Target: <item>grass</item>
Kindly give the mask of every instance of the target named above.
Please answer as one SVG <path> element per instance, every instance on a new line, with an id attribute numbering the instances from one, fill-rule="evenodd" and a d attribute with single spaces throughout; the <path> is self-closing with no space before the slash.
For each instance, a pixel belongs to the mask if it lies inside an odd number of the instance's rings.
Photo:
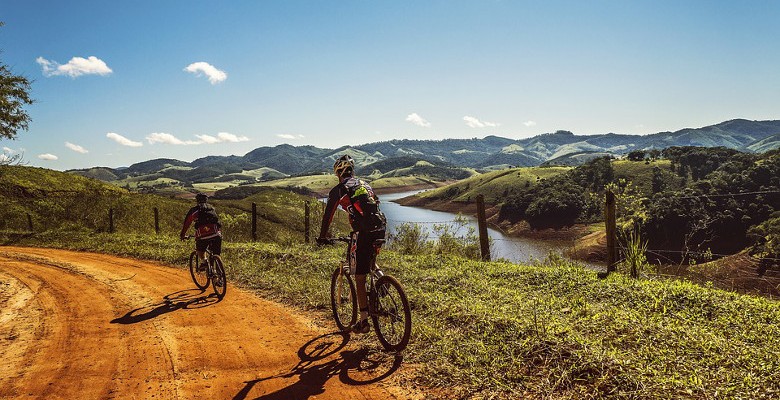
<path id="1" fill-rule="evenodd" d="M 0 194 L 4 201 L 4 207 L 0 211 L 0 230 L 28 231 L 27 215 L 30 215 L 34 231 L 66 229 L 109 232 L 109 210 L 113 209 L 114 231 L 121 233 L 155 233 L 154 208 L 158 210 L 160 232 L 178 234 L 187 211 L 194 205 L 193 201 L 146 194 L 132 193 L 107 183 L 70 174 L 45 169 L 16 166 L 2 166 L 0 170 Z M 226 239 L 232 241 L 245 241 L 251 239 L 251 202 L 258 204 L 257 235 L 260 240 L 275 241 L 297 240 L 303 237 L 304 203 L 314 201 L 311 197 L 296 194 L 282 190 L 268 190 L 243 201 L 211 200 L 212 204 L 216 207 Z M 318 228 L 317 214 L 313 214 L 311 227 Z M 340 217 L 337 221 L 339 227 L 343 227 L 345 223 Z"/>
<path id="2" fill-rule="evenodd" d="M 326 193 L 339 182 L 338 181 L 334 174 L 319 174 L 317 175 L 299 176 L 279 179 L 250 185 L 251 186 L 266 186 L 278 188 L 300 188 L 322 193 Z"/>
<path id="3" fill-rule="evenodd" d="M 657 167 L 664 171 L 664 180 L 672 187 L 678 187 L 680 184 L 680 178 L 671 172 L 671 162 L 668 160 L 659 160 L 646 162 L 642 161 L 616 160 L 612 160 L 612 164 L 616 180 L 621 179 L 631 182 L 644 194 L 649 197 L 652 193 L 652 188 L 653 168 Z"/>
<path id="4" fill-rule="evenodd" d="M 670 398 L 778 398 L 780 389 L 780 304 L 766 299 L 736 294 L 680 281 L 635 280 L 616 273 L 600 281 L 593 272 L 555 257 L 539 265 L 519 265 L 503 262 L 483 262 L 438 255 L 407 256 L 384 250 L 379 263 L 404 284 L 413 307 L 413 337 L 404 362 L 415 366 L 406 379 L 450 398 L 476 399 L 533 398 Z M 230 282 L 329 318 L 327 281 L 343 250 L 339 247 L 318 248 L 300 243 L 225 243 L 224 257 Z M 6 243 L 73 248 L 158 260 L 183 268 L 192 245 L 164 236 L 89 234 L 74 232 L 52 232 L 17 238 Z M 376 346 L 372 336 L 364 343 Z"/>
<path id="5" fill-rule="evenodd" d="M 477 195 L 482 194 L 487 203 L 495 204 L 502 203 L 508 194 L 514 191 L 518 191 L 528 185 L 534 185 L 541 179 L 546 179 L 571 169 L 567 167 L 524 167 L 495 171 L 479 174 L 444 187 L 422 193 L 417 196 L 424 198 L 464 202 L 475 201 Z"/>

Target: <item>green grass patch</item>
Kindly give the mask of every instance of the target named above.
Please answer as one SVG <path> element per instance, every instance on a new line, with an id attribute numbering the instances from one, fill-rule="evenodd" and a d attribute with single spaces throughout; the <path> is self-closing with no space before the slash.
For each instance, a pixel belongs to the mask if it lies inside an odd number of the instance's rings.
<path id="1" fill-rule="evenodd" d="M 771 300 L 732 293 L 679 281 L 631 280 L 617 273 L 602 281 L 593 272 L 560 259 L 551 259 L 540 265 L 519 265 L 503 262 L 483 262 L 439 255 L 408 256 L 384 250 L 379 260 L 386 272 L 398 277 L 406 289 L 413 307 L 413 339 L 405 354 L 405 362 L 415 365 L 410 378 L 422 386 L 440 388 L 451 398 L 666 398 L 777 398 L 780 394 L 780 304 Z M 319 248 L 292 241 L 280 243 L 225 243 L 224 258 L 230 282 L 329 318 L 328 291 L 329 277 L 342 255 L 342 247 Z M 104 252 L 161 261 L 183 268 L 193 243 L 183 243 L 170 237 L 53 232 L 5 239 L 6 244 L 38 245 Z M 362 340 L 368 345 L 377 345 L 372 335 Z"/>
<path id="2" fill-rule="evenodd" d="M 623 179 L 634 184 L 638 188 L 640 192 L 649 197 L 652 193 L 652 189 L 653 169 L 656 167 L 660 168 L 663 174 L 663 179 L 672 189 L 680 186 L 681 178 L 671 172 L 671 160 L 644 161 L 615 160 L 611 162 L 614 169 L 615 180 Z"/>
<path id="3" fill-rule="evenodd" d="M 417 196 L 425 198 L 463 202 L 475 201 L 476 197 L 481 194 L 485 197 L 485 202 L 495 204 L 501 203 L 512 193 L 519 192 L 527 187 L 535 185 L 540 180 L 549 178 L 572 169 L 569 167 L 522 167 L 489 172 L 478 174 L 450 185 L 421 193 Z"/>

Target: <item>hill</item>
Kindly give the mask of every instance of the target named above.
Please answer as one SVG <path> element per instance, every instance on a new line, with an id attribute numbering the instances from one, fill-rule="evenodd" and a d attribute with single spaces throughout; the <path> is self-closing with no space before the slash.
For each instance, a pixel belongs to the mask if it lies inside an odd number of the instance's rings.
<path id="1" fill-rule="evenodd" d="M 183 217 L 189 208 L 193 206 L 192 200 L 170 198 L 151 194 L 132 193 L 122 188 L 91 178 L 40 168 L 21 166 L 0 166 L 0 195 L 4 200 L 4 206 L 0 214 L 0 230 L 26 232 L 31 222 L 34 231 L 51 230 L 105 232 L 110 231 L 109 210 L 113 210 L 114 231 L 122 233 L 155 233 L 154 208 L 158 210 L 160 230 L 162 234 L 178 236 Z M 297 194 L 284 190 L 270 188 L 240 202 L 229 200 L 213 200 L 223 225 L 223 231 L 227 240 L 247 240 L 251 235 L 251 203 L 256 202 L 258 209 L 258 239 L 281 241 L 301 238 L 304 230 L 303 222 L 304 202 L 311 201 L 311 197 Z"/>
<path id="2" fill-rule="evenodd" d="M 663 149 L 674 146 L 722 147 L 743 151 L 758 152 L 775 148 L 779 145 L 780 121 L 754 121 L 736 119 L 700 128 L 687 128 L 672 132 L 664 132 L 648 135 L 615 134 L 579 135 L 563 130 L 518 140 L 494 136 L 476 139 L 412 140 L 394 140 L 330 149 L 285 144 L 254 149 L 243 156 L 208 156 L 189 163 L 168 159 L 149 160 L 123 169 L 108 168 L 77 170 L 71 172 L 109 181 L 132 190 L 177 190 L 181 193 L 192 191 L 192 184 L 199 184 L 212 190 L 294 175 L 314 175 L 324 172 L 329 172 L 334 160 L 342 154 L 349 154 L 356 160 L 358 174 L 369 175 L 378 170 L 383 174 L 391 174 L 393 170 L 408 168 L 418 161 L 426 161 L 439 168 L 429 169 L 419 178 L 446 181 L 459 174 L 458 167 L 486 171 L 509 167 L 526 167 L 543 165 L 579 165 L 599 155 L 621 156 L 635 150 Z M 274 172 L 263 176 L 250 173 L 264 168 Z M 403 171 L 386 177 L 402 175 Z M 171 181 L 157 181 L 163 177 Z"/>

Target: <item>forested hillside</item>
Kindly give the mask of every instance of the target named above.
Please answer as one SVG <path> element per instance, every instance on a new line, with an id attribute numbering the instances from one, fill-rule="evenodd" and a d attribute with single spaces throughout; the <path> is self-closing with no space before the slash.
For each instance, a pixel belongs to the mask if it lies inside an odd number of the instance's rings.
<path id="1" fill-rule="evenodd" d="M 626 232 L 636 230 L 651 249 L 658 250 L 650 256 L 676 262 L 683 258 L 710 254 L 709 258 L 736 253 L 746 248 L 763 258 L 778 258 L 780 237 L 780 150 L 759 154 L 746 153 L 726 148 L 672 147 L 661 151 L 634 151 L 625 159 L 597 158 L 577 167 L 555 167 L 519 168 L 482 174 L 417 196 L 416 205 L 436 204 L 440 208 L 444 201 L 467 207 L 480 194 L 499 210 L 494 220 L 498 224 L 527 222 L 532 229 L 553 228 L 557 229 L 577 224 L 604 223 L 604 192 L 609 189 L 618 196 L 618 220 Z"/>
<path id="2" fill-rule="evenodd" d="M 242 185 L 292 176 L 313 175 L 329 171 L 335 159 L 344 153 L 353 157 L 364 176 L 376 170 L 388 175 L 398 168 L 407 168 L 418 161 L 427 161 L 438 168 L 425 172 L 433 180 L 444 181 L 463 174 L 461 168 L 485 171 L 523 166 L 554 165 L 576 166 L 603 155 L 621 156 L 637 150 L 659 150 L 675 146 L 723 147 L 746 152 L 762 152 L 780 147 L 780 121 L 751 121 L 737 119 L 706 127 L 645 135 L 614 134 L 579 135 L 563 130 L 518 140 L 494 136 L 477 139 L 413 140 L 394 140 L 328 149 L 311 146 L 293 146 L 288 144 L 254 149 L 242 156 L 210 156 L 187 162 L 169 159 L 150 160 L 132 165 L 127 168 L 93 168 L 70 171 L 74 173 L 108 181 L 134 191 L 173 193 L 187 191 L 192 185 L 219 182 L 213 189 Z M 392 164 L 399 167 L 388 169 Z"/>

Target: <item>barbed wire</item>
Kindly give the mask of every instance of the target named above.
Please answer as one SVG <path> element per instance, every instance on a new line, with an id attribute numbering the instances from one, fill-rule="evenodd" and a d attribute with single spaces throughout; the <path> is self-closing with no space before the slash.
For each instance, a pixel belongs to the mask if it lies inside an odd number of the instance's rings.
<path id="1" fill-rule="evenodd" d="M 680 199 L 691 199 L 710 198 L 733 197 L 738 197 L 751 195 L 770 194 L 780 194 L 780 191 L 756 191 L 752 192 L 733 193 L 717 194 L 705 194 L 690 196 L 676 196 L 673 198 Z"/>
<path id="2" fill-rule="evenodd" d="M 462 222 L 456 219 L 441 221 L 410 221 L 390 219 L 387 219 L 388 222 L 394 222 L 400 224 L 412 223 L 417 224 L 449 224 L 460 223 Z M 467 224 L 472 221 L 466 221 L 466 225 Z"/>

